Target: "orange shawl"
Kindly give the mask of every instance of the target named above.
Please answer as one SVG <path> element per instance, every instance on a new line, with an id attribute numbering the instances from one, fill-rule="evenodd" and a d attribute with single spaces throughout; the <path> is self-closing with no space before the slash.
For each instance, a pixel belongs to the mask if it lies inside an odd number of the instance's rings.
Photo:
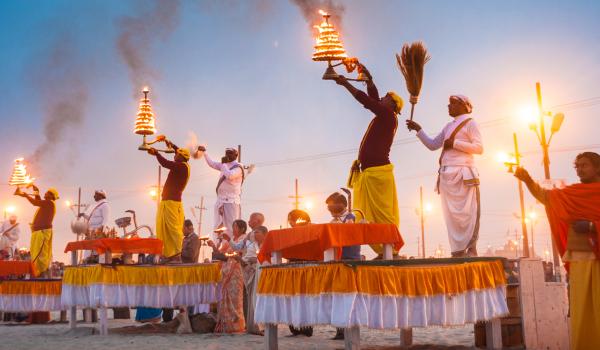
<path id="1" fill-rule="evenodd" d="M 561 256 L 565 254 L 567 241 L 567 233 L 571 222 L 577 220 L 588 220 L 595 224 L 597 233 L 597 237 L 600 241 L 600 183 L 593 183 L 589 184 L 576 184 L 568 186 L 563 189 L 555 189 L 547 192 L 547 200 L 546 211 L 552 234 L 556 243 Z M 598 252 L 596 247 L 596 254 Z"/>

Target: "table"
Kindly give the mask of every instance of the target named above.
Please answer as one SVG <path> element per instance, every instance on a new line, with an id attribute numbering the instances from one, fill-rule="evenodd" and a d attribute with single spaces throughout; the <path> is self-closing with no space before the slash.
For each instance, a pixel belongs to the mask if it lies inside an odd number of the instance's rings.
<path id="1" fill-rule="evenodd" d="M 28 280 L 6 280 L 0 281 L 0 310 L 4 312 L 20 312 L 49 311 L 62 310 L 61 301 L 61 279 L 30 279 Z"/>
<path id="2" fill-rule="evenodd" d="M 35 271 L 34 266 L 30 261 L 4 260 L 0 260 L 0 277 L 6 277 L 12 275 L 26 275 L 28 274 L 32 276 L 36 275 Z"/>
<path id="3" fill-rule="evenodd" d="M 219 264 L 140 265 L 119 265 L 115 266 L 95 264 L 94 265 L 67 266 L 64 271 L 61 299 L 63 307 L 71 309 L 71 328 L 75 328 L 75 313 L 77 307 L 92 308 L 99 308 L 100 316 L 101 334 L 107 334 L 107 307 L 137 307 L 170 308 L 182 306 L 213 303 L 217 301 L 218 285 L 221 279 L 221 272 Z"/>
<path id="4" fill-rule="evenodd" d="M 388 246 L 390 258 L 392 245 L 397 251 L 403 246 L 404 242 L 396 226 L 392 224 L 358 224 L 313 224 L 284 229 L 270 231 L 266 236 L 259 253 L 258 258 L 260 262 L 269 261 L 274 253 L 280 254 L 284 258 L 288 259 L 311 260 L 315 261 L 332 260 L 340 257 L 340 248 L 345 246 L 381 243 Z"/>
<path id="5" fill-rule="evenodd" d="M 377 329 L 407 329 L 415 327 L 462 325 L 482 321 L 494 321 L 494 335 L 498 337 L 499 323 L 498 318 L 508 313 L 505 294 L 506 284 L 502 258 L 451 259 L 424 259 L 381 261 L 352 261 L 321 263 L 283 264 L 263 267 L 258 285 L 255 318 L 257 322 L 269 325 L 286 324 L 301 326 L 327 324 L 346 329 L 346 349 L 359 349 L 359 326 Z M 276 333 L 266 339 L 269 348 L 277 348 Z M 489 346 L 499 346 L 490 340 Z"/>
<path id="6" fill-rule="evenodd" d="M 75 241 L 77 242 L 69 242 L 66 246 L 64 251 L 65 253 L 72 252 L 79 250 L 94 250 L 100 254 L 104 254 L 107 252 L 118 254 L 124 253 L 137 254 L 141 253 L 162 255 L 162 241 L 154 238 L 103 238 L 102 239 Z"/>

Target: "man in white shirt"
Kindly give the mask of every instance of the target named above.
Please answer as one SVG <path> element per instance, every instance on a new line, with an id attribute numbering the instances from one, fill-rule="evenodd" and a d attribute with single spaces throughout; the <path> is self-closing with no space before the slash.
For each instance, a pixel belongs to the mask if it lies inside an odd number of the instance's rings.
<path id="1" fill-rule="evenodd" d="M 220 172 L 219 180 L 216 187 L 217 199 L 214 208 L 215 215 L 214 228 L 224 227 L 228 235 L 231 236 L 232 226 L 233 222 L 241 218 L 241 188 L 246 175 L 243 165 L 237 161 L 238 155 L 238 151 L 233 148 L 226 148 L 224 157 L 222 157 L 221 162 L 213 161 L 206 152 L 205 146 L 198 146 L 199 157 L 204 156 L 208 166 Z"/>
<path id="2" fill-rule="evenodd" d="M 0 250 L 5 250 L 9 255 L 12 258 L 14 254 L 14 250 L 20 235 L 20 229 L 19 224 L 17 221 L 17 215 L 11 215 L 8 220 L 5 220 L 0 227 Z"/>
<path id="3" fill-rule="evenodd" d="M 443 213 L 447 227 L 451 249 L 452 257 L 477 256 L 476 244 L 478 239 L 481 210 L 480 206 L 479 175 L 474 165 L 473 154 L 483 154 L 483 148 L 480 131 L 476 122 L 469 115 L 472 111 L 472 104 L 466 96 L 460 95 L 452 95 L 449 99 L 448 112 L 454 120 L 448 123 L 436 137 L 432 139 L 424 132 L 419 124 L 411 120 L 407 120 L 406 124 L 409 130 L 416 130 L 418 139 L 431 151 L 443 148 L 439 161 L 439 169 L 436 190 L 441 196 Z"/>
<path id="4" fill-rule="evenodd" d="M 88 222 L 88 227 L 90 231 L 102 231 L 106 228 L 108 228 L 110 216 L 110 208 L 108 202 L 106 198 L 106 192 L 103 190 L 96 190 L 94 194 L 94 198 L 95 202 L 90 208 L 89 212 L 83 215 Z"/>

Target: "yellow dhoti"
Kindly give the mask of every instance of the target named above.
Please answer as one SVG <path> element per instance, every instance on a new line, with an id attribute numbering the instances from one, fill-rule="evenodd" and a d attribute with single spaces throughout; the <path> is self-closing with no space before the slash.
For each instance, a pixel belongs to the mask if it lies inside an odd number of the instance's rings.
<path id="1" fill-rule="evenodd" d="M 52 254 L 52 243 L 53 233 L 52 229 L 41 230 L 33 231 L 32 234 L 30 244 L 30 252 L 33 265 L 35 270 L 34 275 L 38 276 L 48 270 L 51 262 Z"/>
<path id="2" fill-rule="evenodd" d="M 593 260 L 570 261 L 570 286 L 571 330 L 571 350 L 600 349 L 600 261 L 595 259 Z"/>
<path id="3" fill-rule="evenodd" d="M 180 201 L 167 200 L 162 200 L 159 205 L 156 218 L 156 226 L 157 236 L 163 243 L 163 256 L 169 258 L 181 254 L 182 248 L 183 234 L 184 212 L 182 204 Z"/>
<path id="4" fill-rule="evenodd" d="M 393 171 L 394 167 L 391 163 L 386 165 L 367 168 L 363 171 L 354 171 L 349 180 L 348 186 L 353 189 L 353 209 L 358 209 L 362 211 L 367 221 L 373 223 L 389 223 L 399 226 L 399 211 L 395 181 Z M 383 244 L 372 244 L 371 247 L 377 254 L 383 254 Z"/>

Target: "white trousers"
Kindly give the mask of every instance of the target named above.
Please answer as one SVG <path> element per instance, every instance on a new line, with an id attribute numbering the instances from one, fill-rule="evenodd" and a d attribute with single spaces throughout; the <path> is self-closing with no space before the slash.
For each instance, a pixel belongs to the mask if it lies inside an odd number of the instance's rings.
<path id="1" fill-rule="evenodd" d="M 479 234 L 480 218 L 480 196 L 477 171 L 473 168 L 456 166 L 445 166 L 440 170 L 439 189 L 444 217 L 447 228 L 451 252 L 456 253 L 463 252 L 469 248 L 475 248 Z"/>
<path id="2" fill-rule="evenodd" d="M 226 229 L 227 234 L 232 238 L 232 225 L 234 221 L 241 218 L 241 205 L 231 202 L 224 202 L 218 199 L 214 208 L 215 218 L 214 225 L 214 229 L 216 229 L 222 224 Z M 212 239 L 215 240 L 214 233 L 212 235 Z"/>

